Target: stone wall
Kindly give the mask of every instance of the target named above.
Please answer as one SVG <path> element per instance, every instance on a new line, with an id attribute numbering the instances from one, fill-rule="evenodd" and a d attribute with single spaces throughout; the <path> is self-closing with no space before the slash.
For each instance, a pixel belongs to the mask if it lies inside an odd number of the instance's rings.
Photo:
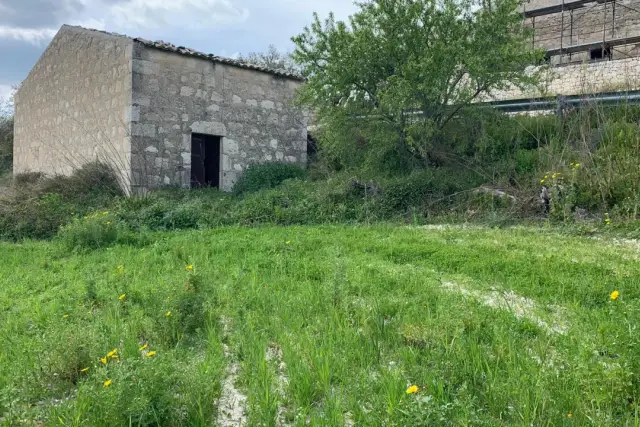
<path id="1" fill-rule="evenodd" d="M 300 82 L 259 71 L 245 69 L 153 48 L 136 42 L 133 57 L 132 161 L 134 186 L 147 188 L 163 185 L 190 186 L 191 158 L 191 133 L 200 133 L 222 136 L 221 177 L 221 189 L 230 190 L 240 174 L 252 163 L 282 161 L 306 166 L 307 116 L 289 105 Z"/>
<path id="2" fill-rule="evenodd" d="M 539 97 L 547 97 L 561 95 L 572 95 L 589 94 L 603 92 L 614 92 L 640 89 L 640 57 L 628 58 L 611 61 L 576 63 L 557 66 L 543 69 L 542 77 L 543 83 L 539 88 L 532 88 L 523 91 L 517 88 L 492 93 L 488 100 L 525 99 Z"/>
<path id="3" fill-rule="evenodd" d="M 98 159 L 108 162 L 118 171 L 125 186 L 129 178 L 130 162 L 129 118 L 131 102 L 131 62 L 133 42 L 129 39 L 67 26 L 63 26 L 22 85 L 15 98 L 14 173 L 36 171 L 48 174 L 69 174 L 84 163 Z"/>

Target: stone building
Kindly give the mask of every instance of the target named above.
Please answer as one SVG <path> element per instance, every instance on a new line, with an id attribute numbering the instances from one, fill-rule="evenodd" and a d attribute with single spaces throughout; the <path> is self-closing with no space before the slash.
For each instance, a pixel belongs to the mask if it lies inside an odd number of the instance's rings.
<path id="1" fill-rule="evenodd" d="M 48 174 L 68 174 L 86 162 L 97 160 L 109 163 L 118 173 L 124 187 L 133 192 L 165 185 L 185 187 L 214 186 L 229 191 L 241 173 L 252 163 L 279 161 L 307 165 L 307 114 L 291 104 L 295 92 L 302 82 L 299 77 L 282 71 L 267 69 L 169 44 L 65 25 L 61 28 L 26 79 L 15 97 L 14 173 L 36 171 Z"/>

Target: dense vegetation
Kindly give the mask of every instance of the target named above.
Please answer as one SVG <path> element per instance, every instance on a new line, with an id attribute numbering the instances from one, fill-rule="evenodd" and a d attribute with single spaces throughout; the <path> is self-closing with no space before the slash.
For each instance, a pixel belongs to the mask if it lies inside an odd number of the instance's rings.
<path id="1" fill-rule="evenodd" d="M 11 172 L 13 155 L 13 118 L 10 116 L 4 116 L 0 114 L 0 185 L 9 180 Z"/>
<path id="2" fill-rule="evenodd" d="M 597 108 L 574 111 L 566 119 L 553 116 L 511 117 L 488 111 L 475 111 L 446 132 L 455 150 L 441 151 L 440 165 L 402 170 L 357 168 L 360 147 L 356 146 L 350 155 L 337 159 L 322 151 L 308 173 L 291 165 L 273 164 L 251 166 L 239 181 L 233 194 L 226 194 L 213 190 L 164 189 L 142 197 L 125 198 L 119 190 L 114 175 L 104 166 L 90 163 L 70 177 L 43 177 L 37 174 L 19 175 L 10 189 L 0 197 L 0 238 L 15 240 L 26 238 L 52 238 L 63 225 L 79 226 L 92 220 L 83 218 L 96 212 L 109 211 L 113 226 L 125 231 L 207 228 L 225 225 L 357 223 L 388 221 L 417 224 L 440 222 L 470 222 L 496 224 L 549 221 L 562 224 L 586 222 L 589 227 L 636 229 L 640 199 L 640 127 L 640 109 L 629 105 L 606 109 Z M 544 185 L 550 190 L 550 212 L 546 213 L 538 195 Z"/>

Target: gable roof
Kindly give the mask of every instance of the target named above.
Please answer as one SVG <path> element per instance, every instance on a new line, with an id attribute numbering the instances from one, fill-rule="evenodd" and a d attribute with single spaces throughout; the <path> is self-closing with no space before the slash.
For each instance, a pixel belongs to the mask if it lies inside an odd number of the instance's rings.
<path id="1" fill-rule="evenodd" d="M 125 35 L 77 26 L 63 25 L 63 28 L 70 28 L 80 30 L 100 33 L 112 36 L 126 38 L 142 44 L 148 47 L 175 53 L 187 56 L 202 58 L 214 62 L 267 73 L 296 80 L 302 81 L 305 79 L 297 74 L 282 70 L 268 68 L 249 63 L 245 61 L 222 57 L 212 54 L 208 54 L 188 48 L 182 46 L 178 47 L 173 44 L 163 41 L 152 41 L 141 38 L 131 37 Z"/>

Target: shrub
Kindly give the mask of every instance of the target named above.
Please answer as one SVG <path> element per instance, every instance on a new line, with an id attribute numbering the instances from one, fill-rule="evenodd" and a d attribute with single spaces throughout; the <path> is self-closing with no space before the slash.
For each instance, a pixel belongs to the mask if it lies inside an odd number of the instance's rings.
<path id="1" fill-rule="evenodd" d="M 63 201 L 61 196 L 56 194 L 48 194 L 40 196 L 35 196 L 29 193 L 22 193 L 12 190 L 9 194 L 0 199 L 0 239 L 15 241 L 28 238 L 39 239 L 46 239 L 54 236 L 62 224 L 66 223 L 73 213 L 74 207 Z"/>
<path id="2" fill-rule="evenodd" d="M 2 117 L 0 113 L 0 176 L 10 171 L 12 166 L 13 146 L 13 117 Z"/>
<path id="3" fill-rule="evenodd" d="M 89 163 L 76 171 L 70 176 L 61 176 L 47 177 L 39 172 L 28 172 L 15 175 L 11 190 L 0 197 L 0 239 L 19 240 L 24 238 L 45 239 L 53 237 L 62 225 L 70 222 L 74 216 L 80 216 L 99 208 L 103 209 L 113 203 L 114 197 L 122 195 L 116 175 L 108 166 L 98 163 Z"/>
<path id="4" fill-rule="evenodd" d="M 156 194 L 143 198 L 126 198 L 118 206 L 117 210 L 119 219 L 125 222 L 135 229 L 145 229 L 163 231 L 193 229 L 198 228 L 205 213 L 205 205 L 197 198 L 180 197 L 172 196 L 170 191 L 166 190 L 160 195 Z"/>
<path id="5" fill-rule="evenodd" d="M 234 187 L 234 194 L 239 195 L 259 191 L 257 190 L 272 188 L 276 187 L 288 179 L 302 179 L 306 178 L 307 173 L 305 169 L 293 164 L 276 162 L 274 163 L 268 163 L 251 165 L 247 169 L 241 176 Z"/>
<path id="6" fill-rule="evenodd" d="M 42 179 L 39 185 L 39 191 L 43 193 L 54 193 L 61 194 L 64 199 L 68 201 L 97 208 L 102 206 L 107 202 L 117 196 L 122 196 L 123 192 L 118 180 L 118 177 L 111 167 L 105 164 L 98 162 L 92 162 L 84 165 L 69 176 L 63 175 L 59 175 Z"/>
<path id="7" fill-rule="evenodd" d="M 75 218 L 71 223 L 60 228 L 57 237 L 67 251 L 88 251 L 108 247 L 117 244 L 124 244 L 137 246 L 146 244 L 148 239 L 143 230 L 136 233 L 132 232 L 127 224 L 117 220 L 114 215 L 107 211 L 102 211 L 80 218 Z"/>

